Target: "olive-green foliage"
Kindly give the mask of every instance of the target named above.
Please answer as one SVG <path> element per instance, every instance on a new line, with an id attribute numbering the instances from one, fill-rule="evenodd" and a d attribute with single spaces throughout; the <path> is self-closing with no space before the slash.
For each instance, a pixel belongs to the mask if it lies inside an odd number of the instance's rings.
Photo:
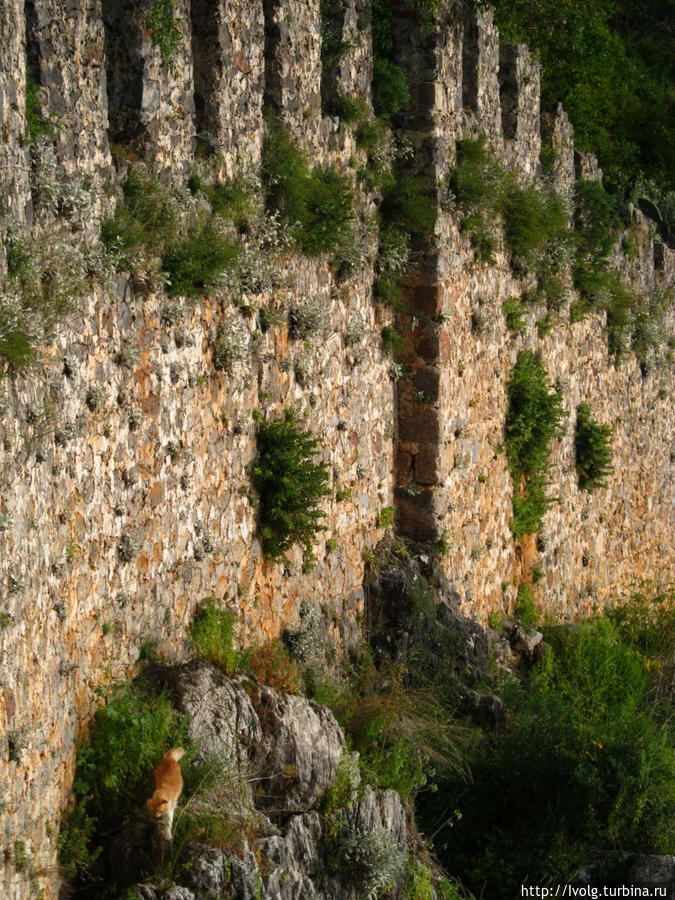
<path id="1" fill-rule="evenodd" d="M 198 609 L 191 623 L 188 635 L 189 642 L 192 650 L 196 655 L 209 661 L 222 668 L 229 675 L 233 674 L 239 666 L 240 660 L 240 655 L 233 647 L 235 617 L 231 611 L 217 608 L 215 598 L 209 597 L 204 600 Z"/>
<path id="2" fill-rule="evenodd" d="M 205 192 L 213 212 L 232 220 L 233 224 L 238 228 L 244 228 L 251 213 L 253 202 L 251 191 L 247 185 L 237 180 L 228 180 L 205 187 Z"/>
<path id="3" fill-rule="evenodd" d="M 57 231 L 44 240 L 36 241 L 18 237 L 9 244 L 7 252 L 7 276 L 0 280 L 0 354 L 12 369 L 18 369 L 34 361 L 37 344 L 52 335 L 54 326 L 74 308 L 76 298 L 84 292 L 88 284 L 84 257 L 77 253 L 64 235 Z"/>
<path id="4" fill-rule="evenodd" d="M 529 351 L 520 351 L 507 388 L 508 400 L 505 431 L 505 446 L 508 466 L 513 478 L 513 516 L 511 527 L 514 534 L 536 533 L 539 529 L 545 512 L 552 501 L 546 494 L 547 478 L 550 461 L 550 441 L 561 434 L 561 421 L 564 414 L 560 392 L 553 390 L 539 355 Z"/>
<path id="5" fill-rule="evenodd" d="M 397 179 L 395 185 L 385 193 L 380 210 L 381 220 L 387 227 L 411 236 L 416 241 L 422 241 L 433 233 L 437 211 L 435 188 L 429 178 L 422 176 L 405 176 Z"/>
<path id="6" fill-rule="evenodd" d="M 580 255 L 590 264 L 595 267 L 604 266 L 616 241 L 616 234 L 621 224 L 616 209 L 616 199 L 607 193 L 601 181 L 589 180 L 578 180 L 575 189 L 575 224 L 577 240 Z"/>
<path id="7" fill-rule="evenodd" d="M 560 3 L 556 0 L 497 0 L 493 5 L 502 40 L 528 43 L 542 61 L 542 103 L 549 106 L 562 102 L 573 124 L 577 149 L 596 152 L 606 176 L 614 183 L 633 183 L 641 173 L 655 179 L 663 189 L 672 191 L 675 186 L 675 119 L 673 102 L 672 5 L 661 0 L 597 0 L 591 3 L 581 0 Z"/>
<path id="8" fill-rule="evenodd" d="M 153 0 L 152 4 L 146 10 L 143 17 L 144 24 L 150 35 L 153 45 L 159 49 L 162 59 L 172 73 L 174 72 L 174 55 L 178 47 L 181 38 L 183 23 L 181 19 L 176 17 L 174 0 Z"/>
<path id="9" fill-rule="evenodd" d="M 402 67 L 384 57 L 376 56 L 373 62 L 373 77 L 372 86 L 373 108 L 377 116 L 386 119 L 391 119 L 410 99 L 410 92 L 406 74 Z"/>
<path id="10" fill-rule="evenodd" d="M 582 403 L 577 408 L 577 417 L 574 436 L 575 456 L 575 461 L 580 489 L 591 492 L 597 488 L 603 488 L 607 487 L 605 479 L 613 470 L 611 463 L 611 427 L 598 424 L 591 416 L 589 403 Z"/>
<path id="11" fill-rule="evenodd" d="M 185 739 L 185 724 L 165 694 L 155 695 L 149 687 L 141 682 L 133 682 L 115 687 L 106 705 L 100 708 L 88 738 L 78 751 L 74 788 L 77 795 L 91 797 L 91 809 L 98 815 L 123 814 L 137 807 L 139 795 L 152 784 L 152 771 L 165 752 Z M 125 752 L 117 752 L 121 746 Z"/>
<path id="12" fill-rule="evenodd" d="M 39 96 L 39 84 L 27 65 L 26 78 L 26 94 L 25 105 L 26 131 L 22 142 L 26 145 L 33 145 L 43 135 L 48 135 L 53 133 L 55 126 L 55 121 L 54 117 L 45 118 L 41 112 Z"/>
<path id="13" fill-rule="evenodd" d="M 536 604 L 533 591 L 530 584 L 524 582 L 519 585 L 514 610 L 514 615 L 519 619 L 528 627 L 533 627 L 538 624 L 540 617 Z"/>
<path id="14" fill-rule="evenodd" d="M 76 795 L 75 807 L 64 818 L 59 838 L 60 860 L 65 875 L 70 878 L 78 877 L 85 885 L 89 879 L 88 869 L 105 844 L 110 829 L 134 814 L 154 790 L 153 771 L 164 754 L 174 746 L 182 746 L 188 751 L 186 722 L 177 712 L 166 694 L 157 694 L 140 679 L 113 687 L 106 705 L 99 709 L 88 736 L 79 748 L 73 789 Z M 95 896 L 106 896 L 102 890 Z"/>
<path id="15" fill-rule="evenodd" d="M 167 190 L 157 180 L 144 177 L 136 171 L 131 170 L 122 186 L 123 194 L 123 201 L 117 205 L 113 218 L 103 222 L 101 228 L 101 240 L 105 247 L 121 252 L 128 260 L 130 252 L 145 244 L 162 245 L 164 241 L 173 236 L 177 223 L 177 215 L 175 206 Z"/>
<path id="16" fill-rule="evenodd" d="M 381 232 L 378 256 L 376 263 L 376 276 L 373 287 L 374 296 L 394 309 L 402 309 L 405 305 L 405 278 L 408 271 L 413 249 L 422 246 L 433 232 L 437 211 L 434 186 L 427 177 L 420 176 L 398 176 L 386 185 L 379 215 Z"/>
<path id="17" fill-rule="evenodd" d="M 184 238 L 175 240 L 167 246 L 162 257 L 162 269 L 168 276 L 167 288 L 170 294 L 192 298 L 202 295 L 217 283 L 219 276 L 235 265 L 239 250 L 232 240 L 226 236 L 213 220 L 207 219 L 192 226 Z"/>
<path id="18" fill-rule="evenodd" d="M 330 166 L 317 166 L 310 169 L 305 155 L 278 119 L 268 117 L 268 132 L 264 143 L 261 173 L 269 207 L 279 211 L 286 222 L 297 226 L 295 240 L 300 249 L 309 254 L 316 254 L 337 249 L 348 236 L 353 216 L 353 191 L 348 178 Z"/>
<path id="19" fill-rule="evenodd" d="M 616 627 L 625 643 L 636 648 L 650 660 L 662 658 L 665 665 L 675 644 L 675 586 L 671 584 L 657 590 L 651 583 L 647 582 L 641 585 L 637 591 L 628 598 L 624 598 L 608 610 L 607 615 Z M 670 658 L 670 666 L 674 665 L 675 661 Z"/>
<path id="20" fill-rule="evenodd" d="M 422 794 L 425 831 L 441 825 L 436 841 L 441 863 L 475 893 L 493 900 L 512 900 L 529 881 L 543 886 L 572 880 L 577 869 L 591 858 L 603 858 L 609 864 L 633 853 L 672 853 L 675 848 L 675 822 L 671 814 L 675 796 L 675 753 L 672 721 L 664 723 L 657 707 L 650 705 L 644 661 L 632 642 L 607 619 L 595 619 L 574 630 L 553 629 L 544 634 L 553 651 L 519 683 L 511 679 L 500 689 L 511 713 L 505 730 L 493 735 L 485 734 L 470 753 L 471 786 L 453 775 L 440 783 L 437 795 Z M 441 824 L 448 808 L 462 813 L 451 830 Z"/>
<path id="21" fill-rule="evenodd" d="M 533 186 L 521 187 L 512 182 L 505 191 L 501 206 L 504 224 L 504 239 L 512 264 L 518 273 L 530 273 L 543 274 L 549 266 L 547 254 L 550 245 L 568 240 L 570 236 L 567 210 L 561 197 L 555 193 Z"/>
<path id="22" fill-rule="evenodd" d="M 486 147 L 484 137 L 477 140 L 468 139 L 457 142 L 457 164 L 451 176 L 450 185 L 462 214 L 461 231 L 468 236 L 475 248 L 478 259 L 487 262 L 492 262 L 498 245 L 498 239 L 495 224 L 500 214 L 503 195 L 505 173 L 502 165 Z"/>
<path id="23" fill-rule="evenodd" d="M 535 274 L 542 278 L 553 273 L 569 252 L 567 248 L 572 239 L 568 224 L 568 213 L 563 199 L 552 190 L 534 185 L 523 187 L 505 169 L 502 163 L 486 145 L 484 138 L 460 140 L 457 145 L 457 164 L 452 174 L 450 184 L 462 215 L 460 226 L 462 232 L 470 238 L 476 250 L 477 259 L 491 263 L 499 243 L 497 224 L 503 221 L 504 243 L 512 267 L 517 274 Z"/>
<path id="24" fill-rule="evenodd" d="M 300 427 L 289 410 L 282 417 L 271 421 L 259 419 L 257 434 L 258 454 L 253 467 L 252 479 L 260 499 L 259 531 L 265 556 L 273 560 L 285 560 L 285 553 L 298 542 L 303 546 L 306 559 L 310 559 L 312 545 L 324 514 L 318 507 L 320 499 L 330 493 L 328 468 L 314 461 L 320 442 L 308 431 Z"/>
<path id="25" fill-rule="evenodd" d="M 525 321 L 523 317 L 523 309 L 519 298 L 511 296 L 506 299 L 502 305 L 502 311 L 504 315 L 507 327 L 513 331 L 521 331 L 525 330 Z"/>

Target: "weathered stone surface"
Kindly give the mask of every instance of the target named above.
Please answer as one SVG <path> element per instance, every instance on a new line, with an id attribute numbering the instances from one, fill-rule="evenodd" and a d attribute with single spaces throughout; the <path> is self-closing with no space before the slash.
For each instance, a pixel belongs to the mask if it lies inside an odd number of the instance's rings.
<path id="1" fill-rule="evenodd" d="M 401 323 L 411 338 L 410 387 L 392 382 L 379 338 L 392 313 L 372 302 L 372 264 L 349 282 L 338 283 L 326 259 L 273 254 L 285 278 L 279 289 L 243 298 L 254 314 L 243 322 L 226 293 L 216 293 L 170 328 L 159 319 L 166 297 L 150 293 L 146 279 L 114 275 L 111 290 L 98 284 L 82 299 L 36 371 L 3 380 L 1 405 L 0 580 L 6 587 L 2 599 L 0 720 L 5 736 L 0 766 L 8 807 L 0 816 L 2 846 L 24 839 L 31 864 L 26 874 L 4 866 L 0 889 L 27 898 L 31 871 L 50 900 L 56 892 L 56 831 L 73 776 L 75 742 L 96 706 L 95 690 L 108 676 L 125 677 L 134 669 L 142 641 L 155 641 L 159 652 L 180 657 L 195 604 L 211 593 L 240 616 L 239 643 L 275 636 L 296 618 L 302 599 L 331 603 L 342 623 L 334 639 L 356 646 L 363 603 L 364 554 L 382 535 L 377 514 L 397 497 L 397 526 L 431 542 L 444 538 L 446 574 L 461 588 L 462 610 L 485 622 L 491 611 L 511 612 L 527 565 L 510 532 L 512 482 L 501 450 L 509 373 L 520 349 L 538 349 L 571 414 L 582 400 L 613 430 L 613 471 L 606 490 L 580 493 L 574 472 L 573 418 L 554 449 L 550 493 L 560 498 L 545 514 L 538 601 L 548 615 L 571 618 L 592 611 L 642 577 L 673 578 L 672 369 L 644 372 L 631 356 L 620 366 L 611 365 L 599 316 L 539 336 L 534 312 L 526 314 L 526 331 L 513 336 L 504 325 L 501 303 L 524 290 L 499 253 L 494 266 L 478 263 L 458 224 L 447 187 L 458 137 L 485 132 L 491 146 L 505 151 L 525 179 L 537 168 L 538 105 L 537 70 L 520 49 L 513 55 L 510 109 L 499 103 L 499 37 L 488 10 L 451 20 L 446 12 L 427 30 L 403 4 L 395 5 L 395 58 L 407 69 L 413 98 L 397 120 L 417 150 L 410 173 L 428 175 L 441 189 L 433 239 L 418 253 L 410 320 Z M 109 0 L 7 0 L 0 6 L 0 185 L 4 199 L 0 272 L 4 270 L 7 228 L 31 220 L 30 154 L 25 142 L 26 51 L 38 68 L 40 109 L 62 117 L 53 139 L 57 175 L 79 190 L 82 174 L 92 183 L 85 213 L 92 236 L 109 201 L 99 187 L 109 174 L 108 140 L 129 156 L 140 155 L 167 178 L 180 181 L 193 162 L 195 128 L 224 153 L 223 175 L 239 174 L 258 158 L 263 126 L 258 114 L 265 93 L 317 161 L 346 164 L 358 151 L 352 131 L 320 111 L 321 29 L 318 0 L 307 3 L 172 3 L 182 25 L 172 64 L 163 59 L 132 3 Z M 252 410 L 273 416 L 292 403 L 300 406 L 321 441 L 323 461 L 333 468 L 335 493 L 324 501 L 327 530 L 317 541 L 315 572 L 303 575 L 297 548 L 287 569 L 264 561 L 256 535 L 256 506 L 245 495 L 256 447 Z M 654 243 L 653 225 L 637 213 L 628 231 L 638 250 L 631 262 L 615 257 L 647 297 L 674 282 L 674 252 Z M 367 95 L 373 58 L 360 0 L 345 0 L 342 37 L 350 43 L 337 75 L 341 92 Z M 315 296 L 326 302 L 330 315 L 329 333 L 304 345 L 282 326 L 259 332 L 256 311 L 269 306 L 285 315 L 294 298 Z M 569 190 L 574 177 L 571 128 L 560 108 L 553 116 L 554 183 Z M 231 374 L 213 372 L 211 344 L 221 323 L 241 332 L 242 359 Z M 91 410 L 85 399 L 92 382 L 106 387 L 102 409 Z M 597 161 L 579 156 L 579 175 L 598 178 Z M 354 344 L 346 329 L 357 316 L 364 334 Z M 487 322 L 480 334 L 470 324 L 479 305 Z M 401 443 L 394 475 L 394 434 Z M 424 379 L 438 368 L 438 387 Z"/>
<path id="2" fill-rule="evenodd" d="M 675 887 L 675 855 L 653 855 L 651 856 L 640 856 L 632 862 L 628 875 L 628 883 L 653 887 L 657 886 L 670 888 L 671 893 Z"/>
<path id="3" fill-rule="evenodd" d="M 172 685 L 176 694 L 178 708 L 189 716 L 190 738 L 194 743 L 200 758 L 204 760 L 222 758 L 241 767 L 246 767 L 255 756 L 262 737 L 260 722 L 242 680 L 228 678 L 220 669 L 206 662 L 196 662 L 178 670 L 172 678 Z"/>
<path id="4" fill-rule="evenodd" d="M 274 816 L 299 809 L 312 807 L 332 783 L 345 748 L 344 735 L 330 710 L 304 698 L 282 694 L 266 686 L 260 686 L 259 694 L 255 698 L 256 708 L 266 724 L 260 748 L 260 766 L 262 797 L 256 798 L 259 806 L 270 809 L 270 815 Z"/>
<path id="5" fill-rule="evenodd" d="M 523 653 L 530 657 L 543 640 L 543 636 L 541 632 L 535 631 L 529 632 L 518 622 L 514 627 L 510 638 L 512 646 L 518 651 Z"/>

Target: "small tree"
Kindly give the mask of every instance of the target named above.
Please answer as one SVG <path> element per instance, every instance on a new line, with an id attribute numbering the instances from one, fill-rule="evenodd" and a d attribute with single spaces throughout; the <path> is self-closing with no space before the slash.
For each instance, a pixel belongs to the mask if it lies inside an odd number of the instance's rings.
<path id="1" fill-rule="evenodd" d="M 607 488 L 605 477 L 613 471 L 611 463 L 611 427 L 601 425 L 591 417 L 589 404 L 583 403 L 577 407 L 577 418 L 574 439 L 578 480 L 580 489 L 591 492 L 598 487 Z"/>
<path id="2" fill-rule="evenodd" d="M 561 421 L 564 415 L 561 393 L 552 389 L 539 354 L 528 351 L 520 351 L 508 385 L 508 406 L 506 420 L 505 444 L 508 466 L 513 478 L 513 504 L 514 516 L 510 526 L 515 535 L 536 533 L 541 526 L 542 517 L 553 500 L 545 494 L 550 463 L 550 440 L 561 435 Z"/>
<path id="3" fill-rule="evenodd" d="M 313 461 L 319 442 L 310 432 L 299 428 L 291 411 L 286 411 L 283 417 L 272 421 L 259 420 L 257 435 L 258 456 L 253 469 L 252 479 L 260 498 L 259 532 L 262 542 L 264 555 L 271 560 L 284 560 L 286 552 L 297 542 L 303 545 L 306 564 L 312 560 L 311 548 L 321 520 L 325 515 L 317 506 L 320 498 L 330 493 L 328 468 Z"/>

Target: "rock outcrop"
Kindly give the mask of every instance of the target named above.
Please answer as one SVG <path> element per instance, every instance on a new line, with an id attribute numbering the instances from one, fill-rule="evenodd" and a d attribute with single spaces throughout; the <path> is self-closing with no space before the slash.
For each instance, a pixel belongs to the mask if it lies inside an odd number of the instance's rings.
<path id="1" fill-rule="evenodd" d="M 225 896 L 240 900 L 359 900 L 401 882 L 407 854 L 406 815 L 399 796 L 394 790 L 377 790 L 360 785 L 356 756 L 346 750 L 345 737 L 330 710 L 302 697 L 285 694 L 243 676 L 230 678 L 210 663 L 196 662 L 163 673 L 174 693 L 177 707 L 188 716 L 190 734 L 200 765 L 212 763 L 219 773 L 206 787 L 183 799 L 187 815 L 207 809 L 237 826 L 229 848 L 218 847 L 189 841 L 181 850 L 179 883 L 161 889 L 148 882 L 136 884 L 133 891 L 140 900 L 217 900 Z M 125 860 L 124 874 L 152 859 L 151 835 L 146 827 L 133 824 L 124 830 L 114 849 L 118 859 Z M 338 776 L 342 779 L 342 793 L 348 798 L 342 807 L 330 807 L 324 799 Z M 112 870 L 118 875 L 119 868 L 111 858 Z"/>

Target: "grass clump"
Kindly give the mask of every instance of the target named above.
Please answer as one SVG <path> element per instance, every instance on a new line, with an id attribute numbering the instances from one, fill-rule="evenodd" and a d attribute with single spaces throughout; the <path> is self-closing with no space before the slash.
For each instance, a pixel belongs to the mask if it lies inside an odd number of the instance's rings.
<path id="1" fill-rule="evenodd" d="M 122 200 L 117 206 L 113 217 L 103 222 L 101 226 L 101 240 L 104 247 L 119 254 L 121 264 L 130 268 L 140 248 L 146 245 L 161 245 L 175 234 L 178 218 L 175 205 L 166 189 L 159 181 L 149 177 L 144 177 L 138 170 L 130 170 L 122 186 Z"/>
<path id="2" fill-rule="evenodd" d="M 353 190 L 348 178 L 330 166 L 317 166 L 310 169 L 305 155 L 294 140 L 277 119 L 268 119 L 268 135 L 263 146 L 262 177 L 269 207 L 276 210 L 289 225 L 295 225 L 294 239 L 299 248 L 310 255 L 337 250 L 342 242 L 347 239 L 353 217 Z"/>
<path id="3" fill-rule="evenodd" d="M 48 241 L 34 241 L 20 236 L 10 243 L 7 254 L 7 275 L 0 283 L 0 354 L 10 368 L 16 370 L 33 362 L 38 344 L 52 337 L 55 328 L 74 308 L 76 298 L 85 291 L 89 283 L 85 257 L 74 247 L 65 234 L 58 231 L 51 234 Z"/>
<path id="4" fill-rule="evenodd" d="M 451 177 L 450 185 L 462 215 L 460 229 L 470 240 L 474 246 L 478 260 L 490 263 L 494 261 L 494 254 L 500 244 L 496 224 L 500 216 L 504 182 L 504 171 L 502 166 L 486 146 L 484 138 L 475 140 L 469 139 L 457 141 L 457 163 Z"/>
<path id="5" fill-rule="evenodd" d="M 514 615 L 527 627 L 534 627 L 538 624 L 540 617 L 536 604 L 532 587 L 529 583 L 522 582 L 518 587 L 517 595 L 514 610 Z"/>
<path id="6" fill-rule="evenodd" d="M 518 274 L 545 275 L 553 263 L 550 257 L 560 244 L 569 240 L 568 214 L 565 203 L 558 194 L 534 186 L 522 187 L 512 183 L 505 193 L 501 206 L 504 224 L 504 239 L 513 267 Z"/>
<path id="7" fill-rule="evenodd" d="M 616 199 L 606 191 L 601 181 L 583 179 L 576 182 L 574 199 L 575 205 L 575 226 L 577 242 L 580 254 L 593 266 L 600 267 L 605 266 L 616 240 L 616 235 L 621 223 L 616 210 Z"/>
<path id="8" fill-rule="evenodd" d="M 530 351 L 520 351 L 507 388 L 508 400 L 505 433 L 505 446 L 508 466 L 513 478 L 513 517 L 510 527 L 516 536 L 539 532 L 544 514 L 553 500 L 546 495 L 547 478 L 550 461 L 550 440 L 561 435 L 561 422 L 564 414 L 561 393 L 552 389 L 539 355 Z"/>
<path id="9" fill-rule="evenodd" d="M 502 305 L 502 310 L 505 320 L 507 328 L 512 331 L 524 331 L 526 326 L 523 316 L 523 309 L 519 298 L 511 296 L 506 299 Z"/>
<path id="10" fill-rule="evenodd" d="M 265 557 L 272 560 L 286 560 L 286 553 L 296 543 L 302 544 L 306 561 L 312 559 L 311 548 L 325 514 L 317 507 L 321 498 L 330 494 L 328 468 L 315 462 L 319 441 L 308 431 L 299 427 L 292 412 L 287 411 L 282 418 L 269 421 L 258 418 L 257 442 L 258 454 L 253 467 L 252 480 L 260 498 L 259 532 Z"/>
<path id="11" fill-rule="evenodd" d="M 577 417 L 574 434 L 575 462 L 580 489 L 590 492 L 598 488 L 606 488 L 606 478 L 613 470 L 611 463 L 611 427 L 598 424 L 591 416 L 589 403 L 581 403 L 577 408 Z"/>
<path id="12" fill-rule="evenodd" d="M 217 607 L 215 598 L 209 597 L 204 600 L 197 610 L 191 623 L 188 635 L 188 641 L 192 651 L 199 657 L 207 660 L 223 669 L 228 675 L 232 675 L 238 668 L 240 661 L 240 655 L 234 648 L 234 637 L 235 617 L 231 611 Z"/>
<path id="13" fill-rule="evenodd" d="M 224 234 L 214 221 L 209 219 L 194 225 L 183 239 L 173 242 L 166 248 L 161 261 L 162 268 L 168 278 L 167 289 L 171 295 L 192 298 L 200 296 L 216 285 L 220 276 L 227 270 L 234 267 L 240 251 L 236 244 Z"/>

